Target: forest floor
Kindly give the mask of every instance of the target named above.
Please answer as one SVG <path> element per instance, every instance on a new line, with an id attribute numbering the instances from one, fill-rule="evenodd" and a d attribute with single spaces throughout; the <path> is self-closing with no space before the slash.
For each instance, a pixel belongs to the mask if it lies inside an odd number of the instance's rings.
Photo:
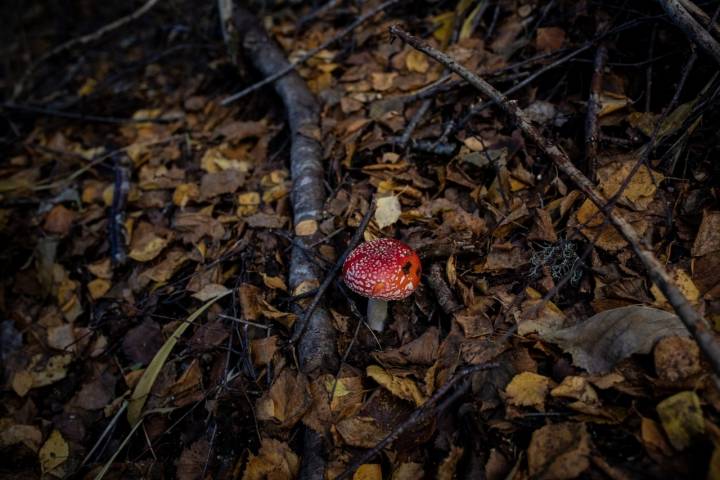
<path id="1" fill-rule="evenodd" d="M 521 0 L 250 2 L 242 16 L 226 17 L 214 2 L 109 2 L 4 2 L 0 114 L 0 313 L 0 474 L 1 478 L 356 479 L 539 479 L 720 478 L 720 397 L 716 330 L 720 332 L 720 55 L 711 48 L 720 41 L 717 2 Z M 399 238 L 419 253 L 423 280 L 411 297 L 391 303 L 386 330 L 374 333 L 364 321 L 366 299 L 347 289 L 337 271 L 353 240 Z M 682 4 L 710 38 L 710 44 L 686 34 L 665 4 Z M 297 63 L 296 70 L 235 100 L 230 96 L 259 82 L 286 59 Z M 514 101 L 498 103 L 455 72 L 465 67 Z M 615 229 L 622 220 L 636 235 L 637 243 Z M 457 61 L 446 66 L 431 58 L 437 50 Z M 561 164 L 565 154 L 580 177 Z M 264 30 L 273 42 L 256 42 Z"/>

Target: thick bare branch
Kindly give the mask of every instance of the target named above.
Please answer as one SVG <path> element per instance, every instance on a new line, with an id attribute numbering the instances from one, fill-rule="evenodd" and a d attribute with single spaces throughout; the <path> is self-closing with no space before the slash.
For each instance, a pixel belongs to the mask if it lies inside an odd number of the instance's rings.
<path id="1" fill-rule="evenodd" d="M 657 0 L 673 22 L 695 43 L 715 59 L 720 65 L 720 44 L 710 34 L 685 8 L 679 0 Z"/>

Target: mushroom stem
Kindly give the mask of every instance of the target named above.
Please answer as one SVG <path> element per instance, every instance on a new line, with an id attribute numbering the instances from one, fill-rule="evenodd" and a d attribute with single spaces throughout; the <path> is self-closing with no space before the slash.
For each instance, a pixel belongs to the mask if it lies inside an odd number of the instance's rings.
<path id="1" fill-rule="evenodd" d="M 367 312 L 367 320 L 370 327 L 373 331 L 382 332 L 384 328 L 385 321 L 387 317 L 387 312 L 388 302 L 384 300 L 374 299 L 368 299 Z"/>

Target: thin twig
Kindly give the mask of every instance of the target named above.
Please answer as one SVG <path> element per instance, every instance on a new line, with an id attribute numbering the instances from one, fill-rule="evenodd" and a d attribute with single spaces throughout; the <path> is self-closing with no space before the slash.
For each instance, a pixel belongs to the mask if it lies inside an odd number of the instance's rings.
<path id="1" fill-rule="evenodd" d="M 593 74 L 591 84 L 591 89 L 588 102 L 585 135 L 585 154 L 588 176 L 591 181 L 595 181 L 597 166 L 598 143 L 599 131 L 598 117 L 601 109 L 601 96 L 603 84 L 604 69 L 607 59 L 607 48 L 604 44 L 600 44 L 597 49 L 595 57 Z"/>
<path id="2" fill-rule="evenodd" d="M 516 102 L 509 100 L 488 83 L 465 68 L 452 58 L 403 31 L 396 25 L 389 30 L 414 48 L 426 54 L 464 78 L 482 93 L 495 101 L 514 121 L 523 132 L 556 164 L 558 168 L 574 181 L 581 190 L 606 216 L 632 248 L 645 267 L 651 280 L 656 284 L 665 296 L 709 360 L 715 373 L 720 375 L 720 346 L 712 330 L 705 320 L 696 312 L 675 284 L 666 270 L 650 250 L 644 247 L 644 243 L 630 224 L 618 213 L 606 208 L 607 200 L 586 177 L 574 166 L 565 152 L 552 142 L 545 138 L 531 123 L 523 110 L 518 107 Z"/>
<path id="3" fill-rule="evenodd" d="M 318 46 L 310 50 L 299 58 L 292 61 L 285 67 L 266 77 L 262 80 L 246 88 L 241 91 L 227 97 L 221 101 L 221 106 L 226 106 L 263 87 L 276 81 L 295 69 L 297 66 L 302 64 L 320 52 L 352 32 L 356 28 L 370 18 L 399 2 L 401 0 L 388 0 L 370 11 L 360 16 L 348 26 Z"/>
<path id="4" fill-rule="evenodd" d="M 124 226 L 127 198 L 130 188 L 128 168 L 124 165 L 125 154 L 119 154 L 115 156 L 114 169 L 115 176 L 113 188 L 113 196 L 109 214 L 108 229 L 111 261 L 113 266 L 118 266 L 124 264 L 126 260 Z"/>
<path id="5" fill-rule="evenodd" d="M 466 393 L 469 384 L 464 388 L 459 388 L 439 405 L 434 407 L 437 402 L 441 398 L 456 384 L 471 374 L 497 367 L 497 363 L 487 363 L 465 368 L 460 371 L 450 380 L 443 385 L 422 405 L 417 409 L 403 422 L 372 448 L 353 461 L 336 479 L 341 480 L 349 478 L 360 466 L 368 462 L 403 434 L 426 419 L 432 414 L 445 409 L 456 400 Z"/>

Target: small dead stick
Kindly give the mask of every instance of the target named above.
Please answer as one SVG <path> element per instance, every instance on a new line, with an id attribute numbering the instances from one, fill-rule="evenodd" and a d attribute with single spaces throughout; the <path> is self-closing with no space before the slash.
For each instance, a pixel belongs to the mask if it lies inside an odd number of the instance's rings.
<path id="1" fill-rule="evenodd" d="M 111 261 L 113 266 L 123 265 L 126 259 L 124 227 L 125 211 L 126 203 L 130 185 L 128 171 L 124 164 L 124 153 L 119 153 L 114 160 L 114 171 L 115 177 L 113 187 L 113 196 L 109 214 L 108 229 Z"/>
<path id="2" fill-rule="evenodd" d="M 686 10 L 681 1 L 677 0 L 657 0 L 670 18 L 690 39 L 704 50 L 716 60 L 720 65 L 720 43 L 712 37 L 708 31 Z"/>
<path id="3" fill-rule="evenodd" d="M 299 65 L 301 65 L 321 51 L 327 48 L 350 33 L 360 25 L 377 14 L 385 10 L 401 0 L 388 0 L 370 11 L 360 16 L 354 21 L 334 36 L 327 40 L 317 47 L 310 50 L 299 58 L 290 62 L 287 66 L 266 77 L 262 80 L 222 100 L 221 105 L 226 106 L 263 87 L 276 81 L 295 69 Z"/>
<path id="4" fill-rule="evenodd" d="M 316 293 L 312 301 L 299 320 L 294 332 L 289 341 L 290 344 L 294 344 L 301 338 L 307 327 L 308 321 L 317 307 L 320 303 L 325 293 L 330 286 L 342 267 L 345 260 L 351 251 L 360 243 L 362 236 L 370 221 L 375 208 L 374 200 L 369 206 L 367 211 L 344 252 L 337 260 L 326 276 Z"/>
<path id="5" fill-rule="evenodd" d="M 105 35 L 139 18 L 145 14 L 157 4 L 159 0 L 148 0 L 145 4 L 130 14 L 120 18 L 106 25 L 94 32 L 68 41 L 54 48 L 41 56 L 31 64 L 20 79 L 15 86 L 12 99 L 16 99 L 23 93 L 26 83 L 38 66 L 52 57 L 67 51 L 78 45 L 83 45 L 91 42 L 96 41 Z"/>
<path id="6" fill-rule="evenodd" d="M 368 462 L 403 434 L 426 419 L 431 415 L 446 409 L 466 393 L 471 384 L 467 383 L 460 387 L 435 408 L 435 405 L 451 388 L 471 374 L 497 367 L 497 363 L 487 363 L 465 368 L 457 373 L 453 378 L 443 385 L 421 406 L 417 409 L 403 422 L 371 449 L 353 461 L 336 479 L 341 480 L 349 478 L 360 466 Z"/>
<path id="7" fill-rule="evenodd" d="M 597 161 L 599 130 L 598 119 L 601 108 L 601 96 L 603 84 L 604 69 L 607 59 L 607 48 L 604 44 L 600 44 L 597 49 L 594 62 L 594 67 L 587 109 L 587 114 L 585 127 L 585 154 L 588 176 L 591 181 L 595 181 L 597 166 Z"/>
<path id="8" fill-rule="evenodd" d="M 566 153 L 553 143 L 541 135 L 537 129 L 531 124 L 524 112 L 515 102 L 508 99 L 488 83 L 465 68 L 449 56 L 431 47 L 417 38 L 406 33 L 397 26 L 392 26 L 389 31 L 414 48 L 424 53 L 464 78 L 472 85 L 499 105 L 515 122 L 523 131 L 567 176 L 571 178 L 589 199 L 606 215 L 617 230 L 630 245 L 645 267 L 651 280 L 658 286 L 709 360 L 716 375 L 720 375 L 720 345 L 708 324 L 693 308 L 674 283 L 665 269 L 649 249 L 644 247 L 643 243 L 631 225 L 617 211 L 606 209 L 606 200 L 584 174 L 573 165 Z"/>

